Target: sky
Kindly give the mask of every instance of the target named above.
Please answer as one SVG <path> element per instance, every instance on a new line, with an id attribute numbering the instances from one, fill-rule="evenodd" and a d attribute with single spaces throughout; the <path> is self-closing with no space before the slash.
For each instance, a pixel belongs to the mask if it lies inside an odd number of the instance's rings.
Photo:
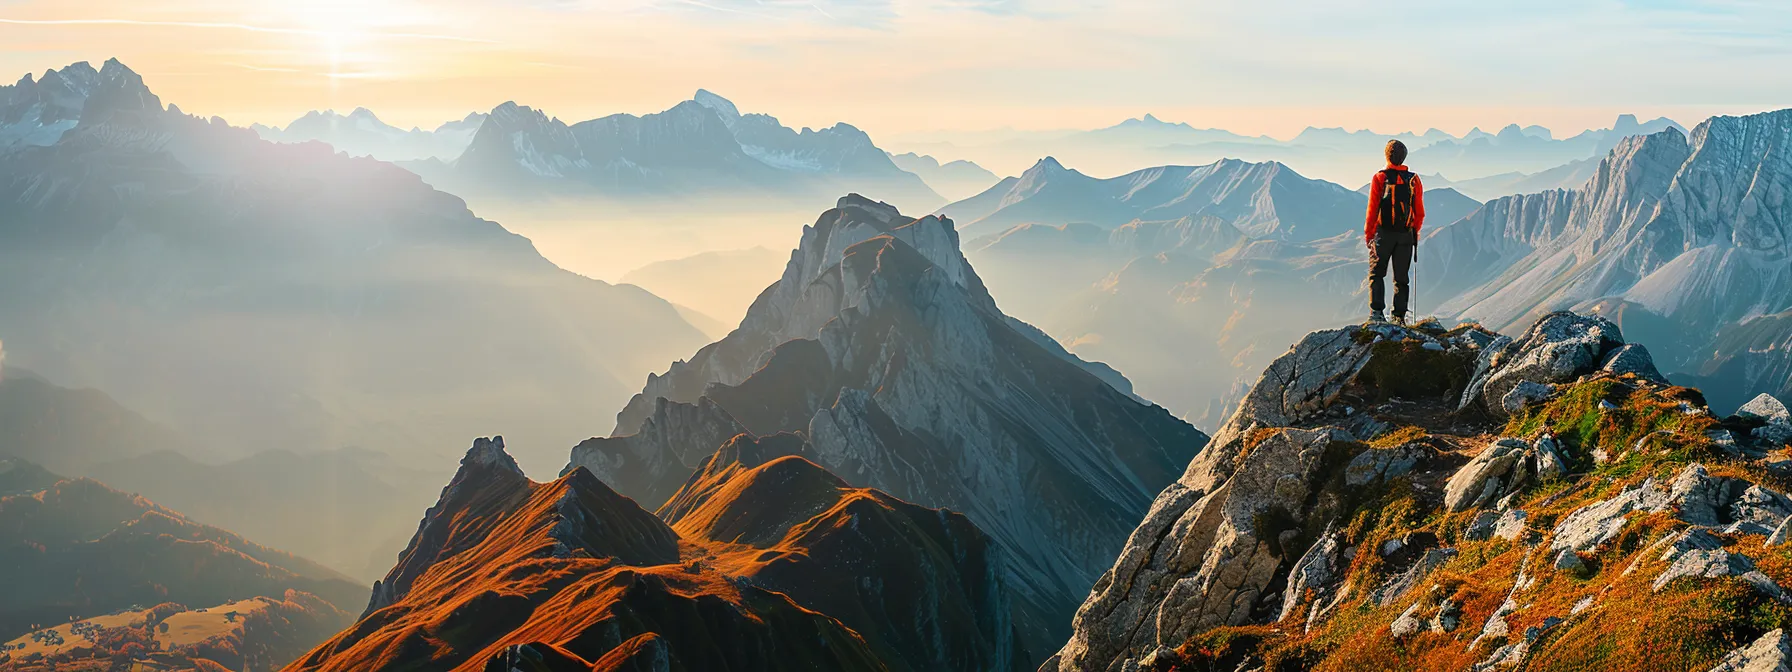
<path id="1" fill-rule="evenodd" d="M 1542 124 L 1562 135 L 1609 125 L 1618 113 L 1671 117 L 1690 125 L 1710 115 L 1792 108 L 1792 2 L 1781 0 L 1432 0 L 1404 3 L 1345 0 L 509 0 L 158 0 L 0 0 L 0 73 L 12 78 L 77 61 L 117 57 L 145 76 L 152 90 L 189 113 L 281 126 L 311 109 L 368 107 L 392 124 L 430 127 L 513 99 L 569 121 L 663 110 L 704 87 L 798 127 L 847 121 L 880 137 L 921 141 L 957 131 L 1094 128 L 1150 113 L 1167 120 L 1285 138 L 1308 126 L 1395 131 Z"/>

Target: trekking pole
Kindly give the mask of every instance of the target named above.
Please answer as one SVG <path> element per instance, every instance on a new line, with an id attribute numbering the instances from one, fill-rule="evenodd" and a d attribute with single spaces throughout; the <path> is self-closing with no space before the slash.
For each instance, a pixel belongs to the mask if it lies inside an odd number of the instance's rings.
<path id="1" fill-rule="evenodd" d="M 1415 238 L 1412 263 L 1412 302 L 1411 310 L 1414 315 L 1419 315 L 1419 303 L 1417 300 L 1419 283 L 1418 270 L 1418 258 L 1419 240 L 1415 231 Z M 1422 315 L 1420 319 L 1422 322 Z"/>

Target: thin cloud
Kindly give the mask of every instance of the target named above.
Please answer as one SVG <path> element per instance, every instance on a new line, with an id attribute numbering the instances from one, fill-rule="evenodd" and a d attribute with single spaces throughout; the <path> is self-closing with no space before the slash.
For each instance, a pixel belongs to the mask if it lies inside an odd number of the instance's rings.
<path id="1" fill-rule="evenodd" d="M 123 19 L 11 19 L 0 18 L 0 24 L 36 26 L 65 26 L 98 25 L 232 30 L 261 33 L 315 36 L 349 36 L 448 41 L 472 43 L 495 44 L 493 40 L 453 35 L 406 32 L 369 31 L 334 31 L 218 22 L 164 21 Z"/>

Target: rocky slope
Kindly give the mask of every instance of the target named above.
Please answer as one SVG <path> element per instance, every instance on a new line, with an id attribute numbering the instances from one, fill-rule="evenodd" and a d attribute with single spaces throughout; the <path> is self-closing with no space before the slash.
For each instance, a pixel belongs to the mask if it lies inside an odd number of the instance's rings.
<path id="1" fill-rule="evenodd" d="M 1473 284 L 1442 307 L 1442 313 L 1479 320 L 1501 330 L 1523 324 L 1550 310 L 1567 307 L 1589 309 L 1600 303 L 1631 305 L 1633 313 L 1662 320 L 1684 333 L 1716 336 L 1711 326 L 1739 322 L 1792 309 L 1792 274 L 1787 274 L 1788 227 L 1783 193 L 1792 181 L 1792 164 L 1785 152 L 1792 110 L 1737 117 L 1714 117 L 1685 135 L 1676 130 L 1625 139 L 1602 163 L 1597 174 L 1578 192 L 1524 196 L 1490 202 L 1486 210 L 1508 213 L 1499 231 L 1463 221 L 1464 237 L 1499 242 L 1482 246 L 1514 260 L 1498 273 L 1473 263 Z M 1711 355 L 1714 343 L 1708 340 L 1678 350 L 1663 368 L 1689 371 Z M 1775 381 L 1767 381 L 1757 392 L 1780 388 Z"/>
<path id="2" fill-rule="evenodd" d="M 1030 643 L 1061 630 L 1076 599 L 1119 545 L 1118 529 L 1144 509 L 1151 491 L 1167 482 L 1206 440 L 1193 428 L 1126 394 L 1124 380 L 1103 366 L 1076 360 L 1041 332 L 1002 314 L 960 251 L 952 222 L 937 217 L 909 218 L 888 206 L 850 195 L 806 230 L 781 280 L 765 290 L 736 331 L 658 376 L 620 413 L 614 437 L 589 440 L 574 449 L 569 469 L 583 466 L 650 507 L 665 501 L 721 442 L 743 431 L 757 435 L 800 430 L 814 446 L 813 460 L 855 486 L 874 487 L 916 504 L 959 510 L 1003 546 L 1010 582 L 1024 603 Z"/>
<path id="3" fill-rule="evenodd" d="M 550 484 L 524 478 L 498 439 L 477 441 L 393 570 L 379 583 L 361 621 L 290 666 L 289 670 L 433 669 L 448 670 L 712 670 L 717 669 L 854 670 L 1019 669 L 1028 662 L 1017 646 L 994 544 L 959 514 L 904 503 L 879 491 L 852 488 L 802 456 L 813 452 L 798 436 L 782 435 L 757 439 L 743 435 L 719 448 L 656 518 L 579 467 Z"/>
<path id="4" fill-rule="evenodd" d="M 1792 619 L 1792 552 L 1785 544 L 1792 505 L 1784 490 L 1792 416 L 1766 396 L 1731 417 L 1714 416 L 1697 391 L 1665 382 L 1642 345 L 1626 342 L 1617 324 L 1562 311 L 1545 315 L 1515 340 L 1474 327 L 1352 327 L 1314 332 L 1273 363 L 1211 444 L 1159 498 L 1077 614 L 1075 635 L 1042 670 L 1632 669 L 1637 670 L 1777 669 L 1787 657 L 1778 628 Z"/>
<path id="5" fill-rule="evenodd" d="M 636 288 L 605 284 L 561 270 L 539 255 L 528 241 L 469 213 L 463 202 L 388 164 L 343 156 L 317 144 L 275 145 L 217 119 L 206 121 L 166 108 L 135 72 L 111 60 L 81 90 L 79 122 L 46 146 L 26 146 L 0 154 L 0 318 L 9 361 L 70 387 L 103 389 L 127 407 L 179 429 L 198 443 L 244 453 L 263 448 L 303 450 L 359 445 L 415 454 L 499 424 L 524 426 L 527 440 L 558 446 L 576 439 L 590 409 L 619 403 L 627 395 L 620 384 L 703 341 L 670 305 Z M 91 69 L 79 64 L 38 82 L 66 81 Z"/>
<path id="6" fill-rule="evenodd" d="M 11 640 L 35 629 L 33 624 L 51 624 L 109 614 L 128 607 L 173 602 L 195 608 L 260 597 L 285 600 L 291 590 L 321 597 L 331 629 L 346 625 L 349 613 L 366 597 L 366 589 L 335 572 L 303 558 L 255 544 L 231 532 L 193 522 L 181 514 L 88 479 L 64 480 L 37 491 L 0 497 L 0 567 L 0 588 L 9 597 L 0 608 L 0 640 Z M 299 644 L 307 648 L 315 639 Z"/>
<path id="7" fill-rule="evenodd" d="M 621 114 L 570 124 L 511 101 L 491 110 L 464 153 L 451 161 L 406 164 L 436 185 L 469 198 L 523 200 L 544 196 L 663 200 L 702 195 L 810 203 L 820 195 L 859 191 L 921 208 L 936 207 L 943 200 L 918 177 L 899 168 L 863 131 L 844 123 L 820 130 L 787 128 L 768 114 L 743 114 L 727 100 L 701 89 L 693 98 L 662 112 L 640 116 Z"/>

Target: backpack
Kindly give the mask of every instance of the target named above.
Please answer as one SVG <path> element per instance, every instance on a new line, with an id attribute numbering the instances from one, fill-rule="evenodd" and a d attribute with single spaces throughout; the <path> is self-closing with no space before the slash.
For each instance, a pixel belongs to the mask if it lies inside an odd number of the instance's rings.
<path id="1" fill-rule="evenodd" d="M 1380 203 L 1378 231 L 1404 232 L 1410 229 L 1415 201 L 1414 186 L 1415 176 L 1411 172 L 1393 169 L 1382 170 L 1384 177 L 1384 189 Z"/>

